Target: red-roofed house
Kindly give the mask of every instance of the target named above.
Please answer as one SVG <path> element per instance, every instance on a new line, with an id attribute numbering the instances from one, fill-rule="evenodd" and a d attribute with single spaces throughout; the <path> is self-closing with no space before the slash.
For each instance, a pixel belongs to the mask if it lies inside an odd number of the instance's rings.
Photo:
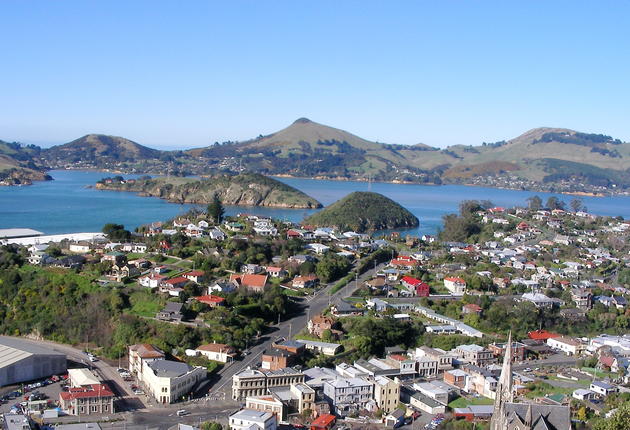
<path id="1" fill-rule="evenodd" d="M 205 274 L 203 271 L 195 270 L 197 271 L 193 271 L 183 274 L 182 276 L 191 281 L 197 283 L 201 283 L 204 279 Z"/>
<path id="2" fill-rule="evenodd" d="M 488 209 L 488 212 L 493 213 L 501 213 L 505 212 L 505 208 L 503 207 L 496 207 Z"/>
<path id="3" fill-rule="evenodd" d="M 430 293 L 430 286 L 424 282 L 415 278 L 408 276 L 404 276 L 401 280 L 401 284 L 412 292 L 415 296 L 422 297 L 428 297 Z"/>
<path id="4" fill-rule="evenodd" d="M 467 314 L 479 314 L 482 312 L 482 308 L 476 304 L 467 304 L 463 306 L 462 307 L 462 313 Z"/>
<path id="5" fill-rule="evenodd" d="M 166 276 L 153 273 L 140 277 L 138 280 L 139 285 L 149 288 L 158 288 L 163 281 L 166 280 Z"/>
<path id="6" fill-rule="evenodd" d="M 312 422 L 310 426 L 310 430 L 329 430 L 333 428 L 335 424 L 336 420 L 336 416 L 329 414 L 323 414 L 318 417 L 314 420 Z"/>
<path id="7" fill-rule="evenodd" d="M 164 281 L 163 280 L 162 285 L 168 288 L 183 288 L 186 283 L 190 282 L 188 278 L 182 277 L 176 277 Z"/>
<path id="8" fill-rule="evenodd" d="M 107 414 L 114 413 L 114 394 L 106 384 L 94 384 L 76 388 L 69 388 L 68 391 L 62 391 L 59 396 L 59 401 L 61 409 L 65 411 L 69 414 L 79 416 L 97 414 Z"/>
<path id="9" fill-rule="evenodd" d="M 292 280 L 292 286 L 296 288 L 314 288 L 319 282 L 319 278 L 313 274 L 302 276 L 297 276 Z"/>
<path id="10" fill-rule="evenodd" d="M 235 283 L 238 287 L 242 286 L 252 291 L 262 293 L 267 283 L 268 275 L 256 274 L 234 274 L 230 276 L 230 282 Z"/>
<path id="11" fill-rule="evenodd" d="M 282 268 L 280 267 L 267 266 L 265 270 L 268 275 L 275 278 L 281 278 L 285 276 L 287 272 Z"/>
<path id="12" fill-rule="evenodd" d="M 400 269 L 404 269 L 411 270 L 420 265 L 419 261 L 415 260 L 408 256 L 400 256 L 390 261 L 390 266 L 395 267 Z"/>
<path id="13" fill-rule="evenodd" d="M 552 333 L 545 330 L 536 330 L 528 333 L 528 337 L 531 339 L 536 340 L 545 340 L 545 341 L 551 338 L 556 338 L 560 336 L 559 334 Z"/>
<path id="14" fill-rule="evenodd" d="M 444 286 L 454 295 L 463 295 L 466 290 L 466 282 L 464 279 L 457 277 L 448 277 L 444 279 Z"/>
<path id="15" fill-rule="evenodd" d="M 205 296 L 200 296 L 194 297 L 194 299 L 201 303 L 203 303 L 213 308 L 219 306 L 223 306 L 225 303 L 225 298 L 219 296 L 213 295 L 203 295 Z"/>
<path id="16" fill-rule="evenodd" d="M 516 228 L 521 231 L 527 231 L 531 228 L 530 227 L 527 223 L 523 221 L 518 224 Z"/>

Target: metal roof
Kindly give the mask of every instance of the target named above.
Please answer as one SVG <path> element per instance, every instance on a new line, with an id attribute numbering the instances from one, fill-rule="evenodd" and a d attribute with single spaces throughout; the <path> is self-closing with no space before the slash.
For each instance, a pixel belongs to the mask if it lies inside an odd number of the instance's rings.
<path id="1" fill-rule="evenodd" d="M 34 344 L 30 342 L 5 336 L 0 336 L 0 368 L 9 366 L 19 361 L 30 357 L 34 355 L 61 356 L 65 357 L 65 354 L 43 347 Z"/>

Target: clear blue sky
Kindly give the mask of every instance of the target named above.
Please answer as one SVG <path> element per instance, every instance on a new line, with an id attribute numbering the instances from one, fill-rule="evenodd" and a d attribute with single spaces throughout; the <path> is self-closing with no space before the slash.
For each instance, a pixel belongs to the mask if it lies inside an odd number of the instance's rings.
<path id="1" fill-rule="evenodd" d="M 153 147 L 195 147 L 225 140 L 241 140 L 276 131 L 302 116 L 381 142 L 411 144 L 422 142 L 433 145 L 473 144 L 510 138 L 537 126 L 555 126 L 608 134 L 630 141 L 630 1 L 397 1 L 202 1 L 37 1 L 5 0 L 0 3 L 1 34 L 0 105 L 0 139 L 46 144 L 66 142 L 91 132 L 121 135 Z"/>

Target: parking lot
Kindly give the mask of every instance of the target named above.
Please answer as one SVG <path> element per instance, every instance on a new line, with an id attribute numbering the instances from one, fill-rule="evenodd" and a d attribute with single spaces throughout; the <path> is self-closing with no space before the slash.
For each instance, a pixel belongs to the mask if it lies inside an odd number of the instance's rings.
<path id="1" fill-rule="evenodd" d="M 0 407 L 0 413 L 8 413 L 13 409 L 23 413 L 25 408 L 28 409 L 29 399 L 32 399 L 31 406 L 31 411 L 43 409 L 48 409 L 56 407 L 59 399 L 59 394 L 67 383 L 63 378 L 54 378 L 57 382 L 50 378 L 17 385 L 2 387 L 0 393 L 2 400 Z"/>

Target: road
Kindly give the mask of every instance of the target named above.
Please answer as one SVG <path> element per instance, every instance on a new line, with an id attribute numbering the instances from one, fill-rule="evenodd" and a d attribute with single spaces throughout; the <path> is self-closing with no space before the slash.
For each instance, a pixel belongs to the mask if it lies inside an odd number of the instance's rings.
<path id="1" fill-rule="evenodd" d="M 343 288 L 332 294 L 329 292 L 333 289 L 333 284 L 328 285 L 302 301 L 304 308 L 300 313 L 274 326 L 275 330 L 270 335 L 266 336 L 264 341 L 250 348 L 250 354 L 245 357 L 242 361 L 238 361 L 223 369 L 218 373 L 219 377 L 211 389 L 211 394 L 225 393 L 226 399 L 231 398 L 231 383 L 233 375 L 249 367 L 255 366 L 260 360 L 264 350 L 270 348 L 274 340 L 280 337 L 289 338 L 306 328 L 309 318 L 318 314 L 325 310 L 329 305 L 337 303 L 345 297 L 349 296 L 362 282 L 372 277 L 383 265 L 382 264 L 370 269 L 358 277 L 358 282 L 356 280 L 349 283 Z"/>

